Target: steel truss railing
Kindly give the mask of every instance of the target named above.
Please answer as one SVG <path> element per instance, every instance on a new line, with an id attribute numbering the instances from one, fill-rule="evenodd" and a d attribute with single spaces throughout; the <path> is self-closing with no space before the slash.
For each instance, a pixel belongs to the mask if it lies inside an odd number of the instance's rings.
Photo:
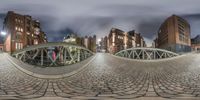
<path id="1" fill-rule="evenodd" d="M 148 60 L 152 60 L 161 59 L 174 57 L 179 55 L 177 54 L 166 50 L 155 48 L 131 48 L 124 50 L 120 51 L 114 55 L 118 56 L 132 59 Z"/>
<path id="2" fill-rule="evenodd" d="M 88 58 L 93 55 L 93 52 L 83 47 L 75 45 L 65 43 L 61 42 L 57 43 L 50 43 L 42 44 L 31 46 L 15 52 L 11 55 L 14 57 L 20 60 L 29 64 L 40 66 L 49 66 L 47 67 L 54 66 L 63 66 L 76 63 L 84 60 Z"/>

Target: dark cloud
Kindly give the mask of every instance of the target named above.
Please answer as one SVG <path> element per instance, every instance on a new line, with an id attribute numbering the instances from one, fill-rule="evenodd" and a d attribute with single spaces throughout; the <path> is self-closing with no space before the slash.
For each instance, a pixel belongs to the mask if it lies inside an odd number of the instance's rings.
<path id="1" fill-rule="evenodd" d="M 138 25 L 138 30 L 144 37 L 148 37 L 148 38 L 153 40 L 155 37 L 159 28 L 162 23 L 162 21 L 163 23 L 165 19 L 162 17 L 158 18 L 152 18 L 151 20 L 149 19 L 141 21 Z"/>
<path id="2" fill-rule="evenodd" d="M 74 30 L 72 30 L 67 28 L 62 30 L 56 31 L 50 31 L 46 32 L 48 33 L 48 41 L 51 42 L 59 42 L 63 41 L 64 37 L 68 34 L 72 33 L 76 33 L 72 31 Z"/>

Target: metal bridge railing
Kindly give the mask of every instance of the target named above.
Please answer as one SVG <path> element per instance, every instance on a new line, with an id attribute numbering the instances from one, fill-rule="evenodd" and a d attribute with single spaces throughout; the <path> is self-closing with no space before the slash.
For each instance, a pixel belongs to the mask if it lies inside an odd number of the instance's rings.
<path id="1" fill-rule="evenodd" d="M 148 60 L 152 60 L 161 59 L 174 57 L 179 55 L 177 54 L 166 50 L 155 48 L 131 48 L 124 50 L 120 51 L 114 55 L 118 56 L 132 59 Z"/>
<path id="2" fill-rule="evenodd" d="M 88 58 L 93 55 L 93 52 L 83 47 L 69 44 L 65 43 L 45 43 L 47 44 L 43 44 L 31 46 L 18 51 L 13 53 L 12 56 L 26 63 L 39 66 L 44 66 L 48 67 L 55 66 L 63 66 L 73 64 L 84 60 Z"/>

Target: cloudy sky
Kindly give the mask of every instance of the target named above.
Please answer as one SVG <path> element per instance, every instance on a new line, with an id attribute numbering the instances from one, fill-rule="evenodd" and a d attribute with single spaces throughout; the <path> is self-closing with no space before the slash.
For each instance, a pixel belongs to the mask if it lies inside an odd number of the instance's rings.
<path id="1" fill-rule="evenodd" d="M 118 28 L 124 30 L 124 31 L 135 30 L 143 35 L 149 46 L 150 45 L 155 36 L 158 29 L 160 25 L 165 19 L 173 14 L 178 15 L 186 19 L 190 23 L 191 27 L 191 33 L 193 37 L 200 33 L 200 0 L 0 0 L 0 27 L 2 29 L 3 19 L 8 11 L 12 10 L 17 13 L 29 15 L 33 16 L 33 18 L 40 20 L 42 27 L 43 31 L 47 32 L 48 40 L 51 41 L 62 41 L 63 37 L 67 34 L 73 32 L 83 36 L 86 35 L 92 35 L 96 34 L 98 38 L 107 35 L 112 27 Z"/>

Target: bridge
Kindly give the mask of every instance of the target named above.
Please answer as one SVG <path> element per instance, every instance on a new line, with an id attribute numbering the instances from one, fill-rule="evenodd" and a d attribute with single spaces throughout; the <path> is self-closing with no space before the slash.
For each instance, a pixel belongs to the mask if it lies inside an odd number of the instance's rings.
<path id="1" fill-rule="evenodd" d="M 149 99 L 155 100 L 158 99 L 160 100 L 169 99 L 186 99 L 184 100 L 193 99 L 200 99 L 200 80 L 199 76 L 200 70 L 200 61 L 199 63 L 200 55 L 198 54 L 194 54 L 178 55 L 170 52 L 169 51 L 170 55 L 174 54 L 174 56 L 158 56 L 159 57 L 166 57 L 161 59 L 153 59 L 149 60 L 151 56 L 146 57 L 148 56 L 143 52 L 148 51 L 148 55 L 153 55 L 147 48 L 143 49 L 141 53 L 141 47 L 138 51 L 134 52 L 135 49 L 131 49 L 133 54 L 133 52 L 138 55 L 136 60 L 128 56 L 123 56 L 118 53 L 117 56 L 105 53 L 97 53 L 90 56 L 86 59 L 76 63 L 70 65 L 59 67 L 36 67 L 36 65 L 32 65 L 27 63 L 22 60 L 18 60 L 20 55 L 13 57 L 5 53 L 0 53 L 0 99 L 35 99 L 41 100 L 53 98 L 52 100 L 73 99 L 123 99 L 150 100 Z M 146 60 L 138 60 L 140 56 L 139 54 L 145 54 Z M 20 54 L 25 50 L 22 50 L 17 53 L 14 53 L 14 55 Z M 27 48 L 25 51 L 33 50 Z M 159 54 L 162 55 L 161 51 L 158 50 Z M 153 49 L 152 52 L 156 52 Z M 164 50 L 163 53 L 167 53 Z M 129 54 L 131 51 L 128 50 Z"/>
<path id="2" fill-rule="evenodd" d="M 177 54 L 166 50 L 155 48 L 131 48 L 124 50 L 120 51 L 114 55 L 118 56 L 123 57 L 131 59 L 146 60 L 153 60 L 164 59 L 174 57 L 179 55 Z"/>
<path id="3" fill-rule="evenodd" d="M 50 66 L 62 66 L 76 63 L 81 61 L 93 55 L 93 53 L 89 50 L 83 47 L 71 44 L 69 44 L 62 42 L 54 43 L 56 42 L 50 42 L 48 43 L 36 45 L 29 47 L 23 49 L 15 52 L 11 55 L 22 61 L 33 65 L 37 65 L 49 67 Z"/>

